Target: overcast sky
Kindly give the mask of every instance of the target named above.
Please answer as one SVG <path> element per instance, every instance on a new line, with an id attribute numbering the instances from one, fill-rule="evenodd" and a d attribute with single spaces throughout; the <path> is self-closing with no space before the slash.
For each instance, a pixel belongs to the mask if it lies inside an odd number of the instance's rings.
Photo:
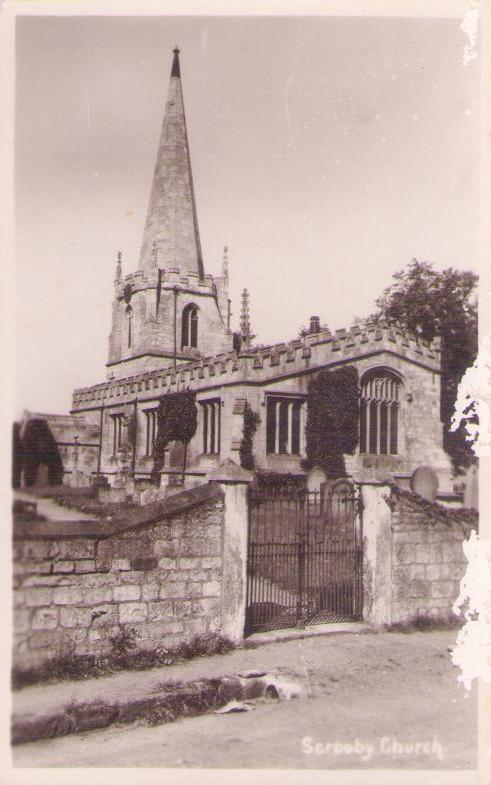
<path id="1" fill-rule="evenodd" d="M 442 267 L 477 268 L 479 237 L 477 226 L 480 166 L 479 61 L 462 66 L 465 37 L 458 20 L 359 18 L 164 18 L 30 17 L 17 19 L 16 126 L 17 298 L 17 410 L 68 412 L 73 388 L 104 381 L 116 252 L 122 250 L 125 273 L 136 270 L 174 47 L 178 43 L 205 271 L 219 273 L 223 246 L 229 246 L 234 328 L 238 325 L 241 288 L 250 289 L 252 326 L 260 343 L 292 339 L 314 313 L 332 329 L 350 325 L 355 316 L 366 316 L 395 271 L 415 257 Z"/>

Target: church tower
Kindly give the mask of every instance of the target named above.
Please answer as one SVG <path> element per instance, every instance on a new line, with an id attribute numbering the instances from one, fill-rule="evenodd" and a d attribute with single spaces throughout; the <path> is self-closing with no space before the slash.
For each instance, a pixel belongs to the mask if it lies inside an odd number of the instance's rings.
<path id="1" fill-rule="evenodd" d="M 199 233 L 183 98 L 178 48 L 174 52 L 167 100 L 157 154 L 139 262 L 135 272 L 123 278 L 119 254 L 116 271 L 111 333 L 109 339 L 108 377 L 119 378 L 232 350 L 232 335 L 228 322 L 228 271 L 216 279 L 205 273 Z"/>

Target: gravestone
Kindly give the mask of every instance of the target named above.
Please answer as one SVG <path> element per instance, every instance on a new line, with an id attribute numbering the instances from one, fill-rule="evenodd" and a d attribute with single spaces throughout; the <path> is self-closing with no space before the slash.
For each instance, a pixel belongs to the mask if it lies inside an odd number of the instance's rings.
<path id="1" fill-rule="evenodd" d="M 466 482 L 464 492 L 464 508 L 468 509 L 479 510 L 479 478 L 477 466 L 472 466 L 467 470 Z"/>
<path id="2" fill-rule="evenodd" d="M 69 478 L 68 484 L 72 487 L 90 487 L 92 483 L 92 479 L 89 473 L 78 468 L 74 468 Z"/>
<path id="3" fill-rule="evenodd" d="M 319 492 L 323 486 L 326 481 L 326 477 L 325 473 L 321 467 L 315 467 L 308 473 L 306 483 L 308 491 L 315 491 Z"/>
<path id="4" fill-rule="evenodd" d="M 431 467 L 425 466 L 421 466 L 414 471 L 411 477 L 410 484 L 411 490 L 427 501 L 433 503 L 435 502 L 438 489 L 438 478 L 436 473 Z"/>

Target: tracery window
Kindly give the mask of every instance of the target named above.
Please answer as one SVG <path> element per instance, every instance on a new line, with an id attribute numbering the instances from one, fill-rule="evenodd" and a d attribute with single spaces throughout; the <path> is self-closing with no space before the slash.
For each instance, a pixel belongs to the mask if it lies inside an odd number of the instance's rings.
<path id="1" fill-rule="evenodd" d="M 266 413 L 266 453 L 288 454 L 297 455 L 301 453 L 302 419 L 304 399 L 272 395 L 268 395 Z"/>
<path id="2" fill-rule="evenodd" d="M 209 454 L 220 454 L 221 422 L 221 404 L 220 399 L 212 399 L 210 400 L 201 402 L 202 412 L 202 426 L 203 452 Z"/>
<path id="3" fill-rule="evenodd" d="M 117 452 L 123 444 L 123 430 L 125 419 L 124 414 L 120 413 L 111 415 L 112 425 L 113 452 L 113 456 L 115 456 Z"/>
<path id="4" fill-rule="evenodd" d="M 145 437 L 145 457 L 153 456 L 157 432 L 157 408 L 144 410 L 146 422 Z"/>
<path id="5" fill-rule="evenodd" d="M 127 335 L 127 348 L 131 348 L 132 342 L 132 319 L 133 315 L 131 306 L 129 304 L 126 308 Z"/>
<path id="6" fill-rule="evenodd" d="M 192 303 L 186 306 L 183 310 L 182 315 L 181 348 L 197 348 L 198 342 L 198 311 L 197 306 Z"/>
<path id="7" fill-rule="evenodd" d="M 363 376 L 361 382 L 360 413 L 360 452 L 378 454 L 398 454 L 398 434 L 399 404 L 401 381 L 394 373 L 383 369 L 374 369 Z"/>

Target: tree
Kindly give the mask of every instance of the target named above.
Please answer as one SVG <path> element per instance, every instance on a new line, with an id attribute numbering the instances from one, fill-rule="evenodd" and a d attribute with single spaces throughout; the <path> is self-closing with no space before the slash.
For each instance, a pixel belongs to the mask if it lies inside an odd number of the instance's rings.
<path id="1" fill-rule="evenodd" d="M 327 477 L 336 478 L 346 476 L 344 454 L 354 454 L 358 441 L 359 421 L 359 406 L 358 373 L 354 366 L 347 366 L 336 369 L 321 371 L 312 379 L 308 387 L 306 435 L 306 459 L 303 466 L 308 469 L 319 466 L 325 471 Z"/>
<path id="2" fill-rule="evenodd" d="M 393 276 L 394 282 L 376 302 L 379 312 L 376 316 L 399 325 L 425 340 L 430 341 L 438 335 L 441 339 L 442 378 L 441 383 L 441 418 L 444 425 L 444 447 L 451 457 L 456 472 L 473 463 L 474 457 L 465 436 L 464 426 L 452 433 L 449 428 L 457 395 L 458 385 L 468 367 L 472 365 L 476 357 L 478 345 L 477 320 L 477 288 L 478 276 L 470 271 L 460 271 L 449 268 L 438 273 L 431 264 L 413 259 L 405 269 L 399 271 Z"/>
<path id="3" fill-rule="evenodd" d="M 197 429 L 197 410 L 194 393 L 189 391 L 181 391 L 165 395 L 161 398 L 157 412 L 157 433 L 154 452 L 155 460 L 153 472 L 154 478 L 164 464 L 164 458 L 165 450 L 171 441 L 181 441 L 184 445 L 184 459 L 182 473 L 183 483 L 186 469 L 187 455 L 187 447 Z"/>

